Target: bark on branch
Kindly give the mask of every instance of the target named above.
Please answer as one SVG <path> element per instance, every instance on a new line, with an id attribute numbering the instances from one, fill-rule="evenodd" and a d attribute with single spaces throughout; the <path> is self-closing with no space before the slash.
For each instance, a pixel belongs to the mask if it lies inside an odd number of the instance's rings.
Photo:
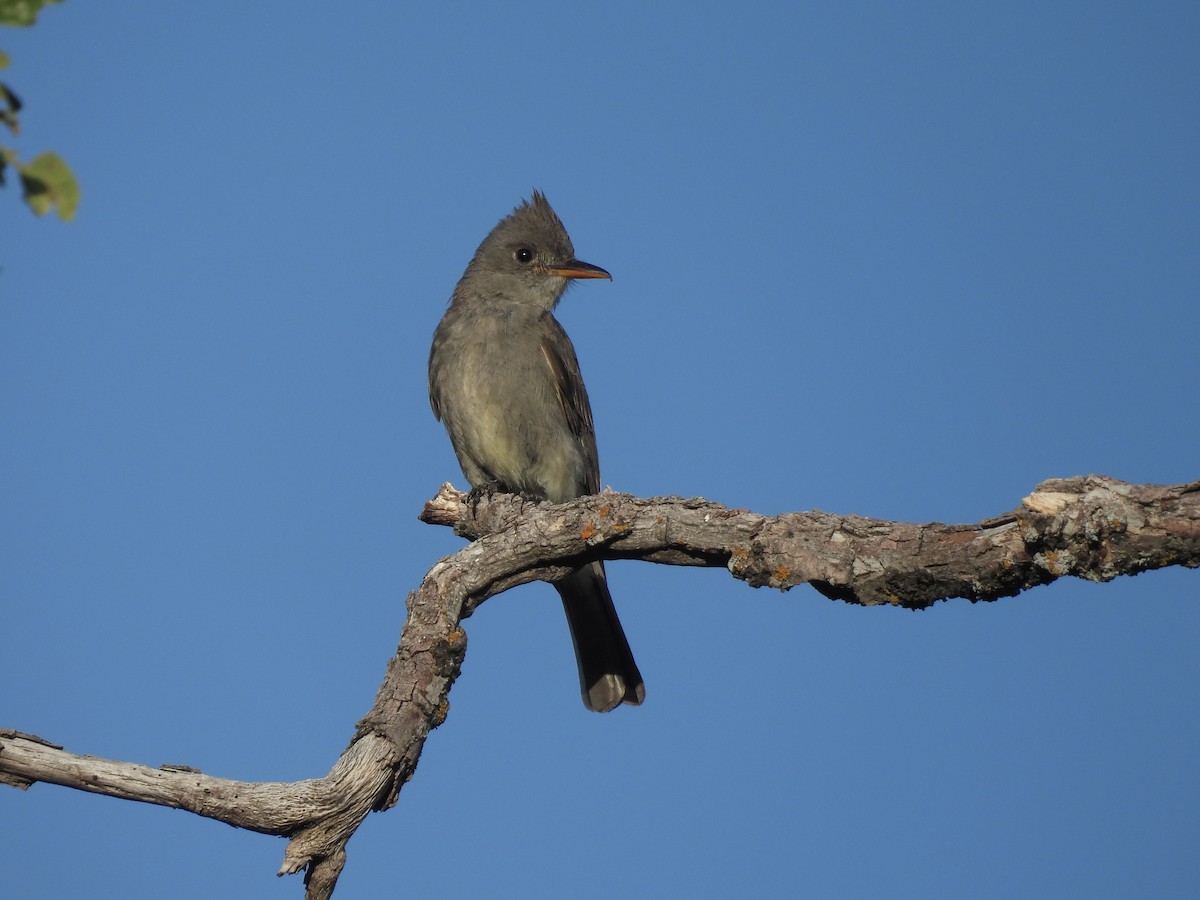
<path id="1" fill-rule="evenodd" d="M 546 561 L 578 563 L 590 559 L 633 559 L 677 565 L 721 566 L 752 585 L 786 589 L 807 582 L 830 597 L 864 605 L 889 604 L 919 609 L 945 599 L 996 600 L 1068 575 L 1098 582 L 1170 565 L 1200 567 L 1200 482 L 1174 486 L 1136 485 L 1098 476 L 1046 480 L 1013 511 L 972 525 L 914 524 L 813 511 L 768 517 L 699 499 L 663 498 L 646 499 L 610 492 L 559 506 L 542 506 L 503 494 L 473 506 L 448 485 L 426 506 L 423 521 L 450 526 L 466 538 L 499 544 L 510 561 L 527 566 L 520 581 L 551 577 L 562 568 L 546 567 Z M 467 613 L 492 592 L 467 597 Z"/>
<path id="2" fill-rule="evenodd" d="M 1067 575 L 1098 581 L 1172 565 L 1200 568 L 1200 482 L 1174 486 L 1135 485 L 1097 476 L 1044 481 L 1016 510 L 972 525 L 910 524 L 812 511 L 768 517 L 699 499 L 641 498 L 610 492 L 559 505 L 533 503 L 511 495 L 470 498 L 445 484 L 420 515 L 423 521 L 450 526 L 473 543 L 435 564 L 408 600 L 408 618 L 372 708 L 359 723 L 350 744 L 324 778 L 290 783 L 246 783 L 211 777 L 185 766 L 152 767 L 73 754 L 36 736 L 0 729 L 0 782 L 24 789 L 39 780 L 117 797 L 180 808 L 236 826 L 290 838 L 279 875 L 306 870 L 307 898 L 330 897 L 345 861 L 345 844 L 368 812 L 389 808 L 414 770 L 427 734 L 445 719 L 449 693 L 466 651 L 466 637 L 459 625 L 483 600 L 520 583 L 552 579 L 591 559 L 634 559 L 674 565 L 723 567 L 751 585 L 786 589 L 806 581 L 830 598 L 861 604 L 922 608 L 951 597 L 992 601 Z"/>

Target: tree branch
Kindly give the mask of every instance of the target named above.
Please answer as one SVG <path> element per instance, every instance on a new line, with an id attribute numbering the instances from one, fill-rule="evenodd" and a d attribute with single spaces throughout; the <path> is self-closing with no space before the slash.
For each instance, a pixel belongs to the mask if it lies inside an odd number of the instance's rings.
<path id="1" fill-rule="evenodd" d="M 786 589 L 807 581 L 829 598 L 862 604 L 924 608 L 949 597 L 991 601 L 1069 575 L 1095 581 L 1167 566 L 1200 567 L 1200 482 L 1175 486 L 1135 485 L 1097 476 L 1044 481 L 1016 510 L 972 525 L 914 524 L 813 512 L 768 517 L 699 499 L 641 498 L 609 492 L 559 505 L 534 503 L 508 494 L 472 500 L 447 484 L 426 505 L 421 520 L 450 527 L 473 543 L 434 565 L 408 600 L 408 616 L 372 708 L 359 723 L 351 743 L 324 778 L 290 783 L 246 783 L 211 777 L 184 766 L 151 767 L 72 754 L 40 738 L 14 731 L 0 731 L 0 781 L 23 789 L 41 780 L 106 795 L 181 808 L 243 828 L 290 838 L 279 875 L 306 870 L 306 897 L 329 898 L 346 860 L 345 845 L 368 812 L 389 808 L 414 771 L 427 734 L 445 719 L 449 693 L 466 651 L 466 636 L 458 624 L 485 599 L 523 582 L 554 579 L 589 559 L 633 559 L 673 565 L 723 567 L 751 585 Z"/>
<path id="2" fill-rule="evenodd" d="M 531 579 L 552 577 L 565 561 L 573 565 L 591 559 L 632 559 L 676 565 L 722 566 L 752 586 L 784 589 L 808 582 L 829 597 L 863 605 L 887 604 L 919 609 L 944 599 L 996 600 L 1068 575 L 1098 582 L 1169 565 L 1200 566 L 1200 482 L 1174 486 L 1134 485 L 1099 475 L 1043 481 L 1015 510 L 974 524 L 905 523 L 813 511 L 768 517 L 699 499 L 665 498 L 646 499 L 610 492 L 559 506 L 541 505 L 502 494 L 473 505 L 447 484 L 427 505 L 420 518 L 432 524 L 449 525 L 466 538 L 498 543 L 496 554 L 506 556 Z M 468 597 L 468 612 L 492 592 Z M 547 560 L 560 564 L 558 569 L 544 567 Z"/>

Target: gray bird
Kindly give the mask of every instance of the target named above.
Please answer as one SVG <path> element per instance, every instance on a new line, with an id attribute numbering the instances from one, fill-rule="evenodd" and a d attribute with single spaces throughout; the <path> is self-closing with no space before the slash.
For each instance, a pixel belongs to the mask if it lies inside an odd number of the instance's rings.
<path id="1" fill-rule="evenodd" d="M 464 474 L 474 489 L 493 488 L 557 503 L 600 491 L 599 463 L 590 405 L 572 343 L 552 312 L 572 278 L 612 278 L 606 270 L 577 260 L 567 230 L 542 194 L 535 191 L 531 202 L 524 201 L 483 240 L 456 287 L 434 337 L 429 360 L 430 400 L 435 416 L 444 423 Z M 593 711 L 609 711 L 623 702 L 636 705 L 644 701 L 644 686 L 608 590 L 603 563 L 595 562 L 577 569 L 554 585 L 562 599 L 575 648 L 584 704 Z"/>

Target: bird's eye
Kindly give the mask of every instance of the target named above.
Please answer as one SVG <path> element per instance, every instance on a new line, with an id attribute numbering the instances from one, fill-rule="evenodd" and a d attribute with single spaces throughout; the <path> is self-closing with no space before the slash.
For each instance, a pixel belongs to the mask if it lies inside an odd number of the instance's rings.
<path id="1" fill-rule="evenodd" d="M 527 247 L 520 247 L 515 251 L 514 256 L 517 261 L 521 263 L 529 263 L 534 257 L 533 251 Z"/>

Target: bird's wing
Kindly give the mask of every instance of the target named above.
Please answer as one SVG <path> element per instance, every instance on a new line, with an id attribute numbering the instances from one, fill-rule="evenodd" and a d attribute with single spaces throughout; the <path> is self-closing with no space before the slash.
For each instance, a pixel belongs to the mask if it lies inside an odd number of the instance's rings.
<path id="1" fill-rule="evenodd" d="M 567 335 L 558 322 L 548 311 L 541 315 L 543 319 L 540 345 L 542 353 L 550 370 L 551 380 L 560 403 L 569 429 L 579 442 L 587 459 L 588 466 L 587 493 L 599 493 L 599 467 L 593 421 L 589 400 L 573 347 Z"/>
<path id="2" fill-rule="evenodd" d="M 441 404 L 437 389 L 439 374 L 439 351 L 441 346 L 444 323 L 444 318 L 436 330 L 434 336 L 427 365 L 430 405 L 436 420 L 440 422 L 442 418 Z"/>

